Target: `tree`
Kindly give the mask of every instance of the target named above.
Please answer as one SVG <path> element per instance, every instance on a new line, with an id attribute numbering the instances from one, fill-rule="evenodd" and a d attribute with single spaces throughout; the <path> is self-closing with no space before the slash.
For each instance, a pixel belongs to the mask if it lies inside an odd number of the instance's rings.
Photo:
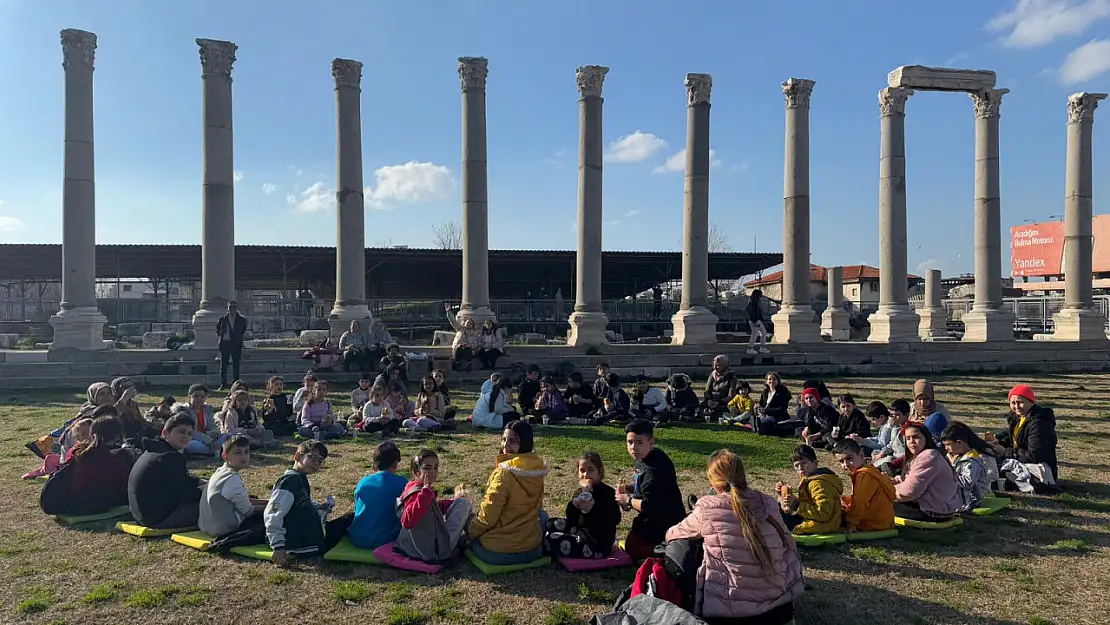
<path id="1" fill-rule="evenodd" d="M 458 250 L 462 248 L 462 233 L 461 224 L 456 221 L 442 222 L 433 226 L 433 240 L 435 248 L 443 250 Z"/>
<path id="2" fill-rule="evenodd" d="M 715 223 L 710 226 L 708 237 L 708 251 L 711 253 L 716 253 L 731 252 L 733 248 L 730 243 L 728 237 L 727 232 L 717 224 Z"/>

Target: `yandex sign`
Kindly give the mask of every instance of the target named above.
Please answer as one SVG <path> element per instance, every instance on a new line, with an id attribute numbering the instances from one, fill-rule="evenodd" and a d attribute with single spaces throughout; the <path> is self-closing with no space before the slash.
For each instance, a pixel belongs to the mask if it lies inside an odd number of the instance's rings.
<path id="1" fill-rule="evenodd" d="M 1011 228 L 1012 276 L 1046 276 L 1063 274 L 1064 256 L 1064 223 L 1060 221 L 1015 226 Z M 1093 272 L 1110 272 L 1110 215 L 1094 216 L 1092 224 L 1093 236 Z"/>

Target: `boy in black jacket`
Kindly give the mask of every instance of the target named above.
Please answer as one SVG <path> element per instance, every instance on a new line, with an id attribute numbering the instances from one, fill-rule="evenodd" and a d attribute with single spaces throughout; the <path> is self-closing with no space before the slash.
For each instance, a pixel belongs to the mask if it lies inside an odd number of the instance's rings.
<path id="1" fill-rule="evenodd" d="M 865 439 L 871 437 L 871 429 L 869 421 L 863 412 L 859 410 L 853 396 L 849 394 L 840 394 L 839 399 L 839 405 L 840 415 L 836 426 L 826 440 L 826 449 L 832 450 L 836 443 L 855 435 Z"/>
<path id="2" fill-rule="evenodd" d="M 183 451 L 192 439 L 195 424 L 191 416 L 179 412 L 166 421 L 160 439 L 142 439 L 138 446 L 145 451 L 136 461 L 129 475 L 127 491 L 130 513 L 138 524 L 152 528 L 196 528 L 198 520 L 200 500 L 206 488 L 206 482 L 189 473 Z"/>
<path id="3" fill-rule="evenodd" d="M 804 428 L 800 434 L 804 443 L 815 448 L 825 448 L 831 439 L 840 419 L 840 414 L 830 405 L 821 400 L 819 393 L 815 388 L 806 388 L 802 394 L 801 416 L 804 420 Z"/>
<path id="4" fill-rule="evenodd" d="M 285 566 L 295 557 L 315 556 L 325 554 L 341 541 L 353 520 L 353 513 L 325 522 L 326 517 L 334 507 L 334 499 L 329 497 L 326 503 L 319 503 L 312 500 L 308 476 L 321 470 L 328 454 L 327 446 L 318 441 L 304 441 L 296 449 L 293 466 L 275 484 L 264 512 L 264 519 L 267 542 L 273 550 L 273 563 L 279 566 Z"/>
<path id="5" fill-rule="evenodd" d="M 626 442 L 628 451 L 635 461 L 632 485 L 622 485 L 616 497 L 617 501 L 624 510 L 635 510 L 639 513 L 634 520 L 625 542 L 625 551 L 636 560 L 652 557 L 655 546 L 663 542 L 668 529 L 682 521 L 686 514 L 673 463 L 663 451 L 654 447 L 653 425 L 648 421 L 636 418 L 626 426 Z"/>
<path id="6" fill-rule="evenodd" d="M 535 404 L 538 395 L 540 391 L 540 367 L 534 364 L 527 366 L 525 377 L 521 380 L 518 390 L 518 402 L 522 415 L 537 415 Z"/>
<path id="7" fill-rule="evenodd" d="M 568 385 L 563 395 L 568 411 L 569 424 L 583 425 L 591 412 L 595 411 L 595 397 L 591 387 L 585 385 L 582 374 L 576 370 L 568 375 Z"/>

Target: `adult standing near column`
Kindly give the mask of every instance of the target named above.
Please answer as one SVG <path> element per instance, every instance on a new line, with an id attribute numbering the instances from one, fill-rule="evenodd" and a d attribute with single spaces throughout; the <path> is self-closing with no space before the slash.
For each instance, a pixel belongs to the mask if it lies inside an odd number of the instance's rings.
<path id="1" fill-rule="evenodd" d="M 486 114 L 486 84 L 488 72 L 488 59 L 481 57 L 458 57 L 458 70 L 462 91 L 462 155 L 463 247 L 462 304 L 457 316 L 459 324 L 471 319 L 479 326 L 486 320 L 494 320 L 494 315 L 489 306 L 488 225 Z"/>
<path id="2" fill-rule="evenodd" d="M 811 96 L 816 81 L 806 79 L 791 78 L 781 84 L 786 103 L 786 129 L 784 183 L 784 247 L 782 308 L 772 317 L 773 329 L 772 342 L 776 344 L 803 343 L 818 343 L 822 341 L 820 324 L 814 322 L 814 312 L 810 304 L 810 206 L 809 183 L 809 116 Z"/>
<path id="3" fill-rule="evenodd" d="M 976 122 L 975 165 L 974 252 L 975 279 L 973 308 L 962 317 L 965 326 L 964 341 L 976 342 L 993 341 L 1014 341 L 1014 315 L 1003 309 L 1002 285 L 999 151 L 999 123 L 1001 102 L 1008 89 L 987 89 L 969 94 L 974 104 Z"/>
<path id="4" fill-rule="evenodd" d="M 216 330 L 219 337 L 220 369 L 221 386 L 219 390 L 227 390 L 229 386 L 227 376 L 230 363 L 233 374 L 232 381 L 238 381 L 240 377 L 240 366 L 245 334 L 247 327 L 246 319 L 239 312 L 238 302 L 233 300 L 227 303 L 227 313 L 218 320 Z"/>
<path id="5" fill-rule="evenodd" d="M 601 282 L 602 278 L 603 170 L 603 83 L 609 68 L 592 65 L 576 68 L 576 79 L 579 96 L 578 230 L 578 242 L 576 274 L 576 301 L 573 314 L 569 318 L 568 346 L 601 345 L 607 343 L 606 334 L 607 318 L 602 308 Z"/>
<path id="6" fill-rule="evenodd" d="M 202 299 L 193 319 L 194 336 L 193 349 L 217 349 L 220 337 L 216 327 L 229 301 L 234 299 L 235 285 L 234 186 L 233 131 L 231 72 L 238 46 L 231 42 L 197 38 L 202 68 L 203 90 L 203 160 Z"/>
<path id="7" fill-rule="evenodd" d="M 1093 305 L 1092 287 L 1093 257 L 1092 215 L 1093 209 L 1093 153 L 1092 146 L 1094 114 L 1100 100 L 1107 98 L 1107 94 L 1081 92 L 1070 95 L 1068 102 L 1068 124 L 1067 145 L 1064 254 L 1065 300 L 1064 309 L 1054 316 L 1055 331 L 1052 338 L 1063 340 L 1106 340 L 1105 318 Z"/>
<path id="8" fill-rule="evenodd" d="M 60 32 L 65 76 L 65 113 L 62 257 L 62 298 L 59 311 L 49 319 L 55 333 L 50 350 L 102 350 L 108 347 L 103 337 L 103 329 L 108 319 L 99 311 L 95 293 L 96 265 L 95 226 L 93 75 L 97 38 L 94 33 L 66 28 Z"/>
<path id="9" fill-rule="evenodd" d="M 332 61 L 331 69 L 334 80 L 336 108 L 337 199 L 336 301 L 328 318 L 332 336 L 338 337 L 350 327 L 352 321 L 359 321 L 363 332 L 369 329 L 371 315 L 366 302 L 365 206 L 364 201 L 361 119 L 361 81 L 363 64 L 359 61 L 337 58 Z"/>
<path id="10" fill-rule="evenodd" d="M 686 148 L 685 152 L 686 166 L 683 220 L 683 245 L 682 290 L 680 310 L 672 317 L 673 332 L 672 345 L 715 344 L 717 317 L 708 308 L 708 234 L 709 228 L 710 102 L 712 79 L 708 74 L 691 73 L 686 75 L 685 84 L 688 96 Z"/>
<path id="11" fill-rule="evenodd" d="M 905 109 L 907 100 L 914 93 L 910 88 L 888 87 L 879 91 L 881 124 L 880 195 L 879 201 L 880 239 L 880 301 L 878 310 L 869 316 L 870 330 L 869 341 L 882 343 L 918 341 L 919 316 L 908 305 L 907 260 L 906 180 L 905 137 Z"/>

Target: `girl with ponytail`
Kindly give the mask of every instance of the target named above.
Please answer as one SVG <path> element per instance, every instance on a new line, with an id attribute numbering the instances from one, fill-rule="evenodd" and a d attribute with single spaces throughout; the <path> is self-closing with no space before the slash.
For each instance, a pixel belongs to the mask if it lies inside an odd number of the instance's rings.
<path id="1" fill-rule="evenodd" d="M 98 416 L 91 425 L 89 440 L 78 444 L 73 450 L 70 458 L 45 486 L 40 496 L 40 506 L 46 514 L 87 515 L 103 513 L 113 508 L 128 505 L 127 484 L 134 457 L 129 450 L 120 448 L 124 433 L 124 425 L 119 418 L 114 416 Z"/>
<path id="2" fill-rule="evenodd" d="M 749 487 L 742 461 L 732 450 L 722 449 L 711 455 L 706 473 L 714 494 L 699 499 L 690 515 L 667 532 L 666 541 L 702 539 L 705 555 L 697 574 L 695 614 L 710 623 L 717 619 L 760 617 L 760 622 L 774 625 L 789 623 L 794 619 L 792 601 L 803 593 L 804 585 L 796 544 L 780 517 L 777 502 L 771 497 Z"/>

